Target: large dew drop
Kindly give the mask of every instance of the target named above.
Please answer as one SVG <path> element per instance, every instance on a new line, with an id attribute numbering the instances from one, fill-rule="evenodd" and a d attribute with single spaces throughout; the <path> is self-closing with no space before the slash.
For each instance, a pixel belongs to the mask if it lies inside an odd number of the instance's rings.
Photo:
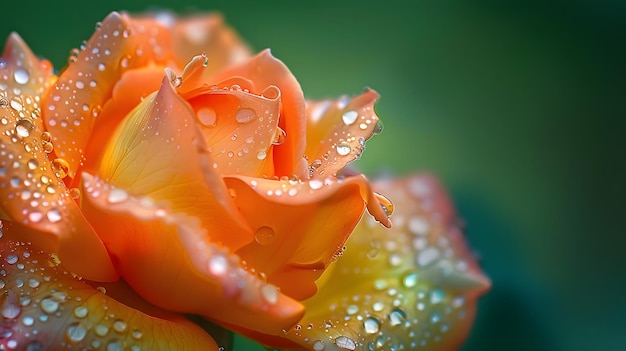
<path id="1" fill-rule="evenodd" d="M 243 108 L 238 110 L 235 117 L 238 123 L 248 123 L 252 121 L 256 116 L 256 113 L 252 110 L 247 108 Z"/>
<path id="2" fill-rule="evenodd" d="M 27 84 L 30 78 L 29 73 L 25 68 L 19 67 L 21 68 L 17 68 L 14 72 L 14 77 L 15 81 L 19 84 Z"/>

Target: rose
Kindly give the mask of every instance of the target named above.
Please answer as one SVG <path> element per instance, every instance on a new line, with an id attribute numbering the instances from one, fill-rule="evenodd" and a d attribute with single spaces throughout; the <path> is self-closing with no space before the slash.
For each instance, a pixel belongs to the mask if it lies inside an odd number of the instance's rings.
<path id="1" fill-rule="evenodd" d="M 306 103 L 298 84 L 287 68 L 267 51 L 248 59 L 245 46 L 214 17 L 176 21 L 172 17 L 134 18 L 112 13 L 82 49 L 70 57 L 70 64 L 56 79 L 46 61 L 38 61 L 16 35 L 10 38 L 4 53 L 7 76 L 13 78 L 3 97 L 7 111 L 3 144 L 3 190 L 2 216 L 11 220 L 4 241 L 30 240 L 47 252 L 56 253 L 65 268 L 90 280 L 107 281 L 122 276 L 143 298 L 163 308 L 176 312 L 197 313 L 270 343 L 299 320 L 305 311 L 300 301 L 316 293 L 315 281 L 327 266 L 341 254 L 341 248 L 365 208 L 387 225 L 386 211 L 391 205 L 372 191 L 363 176 L 336 177 L 337 172 L 362 152 L 363 143 L 377 129 L 373 105 L 377 95 L 370 90 L 352 99 Z M 81 336 L 86 327 L 80 322 L 66 326 L 72 336 Z M 207 339 L 190 332 L 191 343 Z M 125 288 L 109 285 L 109 292 Z M 208 26 L 212 35 L 206 38 L 203 34 Z M 193 58 L 182 71 L 184 59 Z M 139 298 L 125 302 L 137 306 Z M 5 250 L 21 251 L 9 245 Z"/>

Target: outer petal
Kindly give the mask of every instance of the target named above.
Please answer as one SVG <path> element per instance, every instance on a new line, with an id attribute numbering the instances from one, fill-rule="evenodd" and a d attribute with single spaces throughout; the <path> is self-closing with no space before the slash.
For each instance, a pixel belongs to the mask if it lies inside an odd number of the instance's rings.
<path id="1" fill-rule="evenodd" d="M 104 246 L 84 219 L 60 178 L 63 177 L 62 161 L 56 160 L 50 161 L 47 155 L 49 137 L 43 133 L 40 115 L 40 96 L 54 80 L 48 61 L 38 61 L 17 35 L 11 35 L 0 63 L 1 76 L 8 78 L 2 83 L 7 90 L 0 92 L 0 214 L 3 218 L 16 222 L 15 226 L 29 227 L 17 232 L 9 230 L 8 235 L 14 236 L 19 240 L 27 240 L 35 242 L 51 252 L 55 252 L 74 273 L 93 279 L 111 280 L 117 277 Z"/>
<path id="2" fill-rule="evenodd" d="M 335 175 L 350 162 L 360 157 L 365 147 L 365 143 L 371 136 L 382 128 L 378 117 L 374 111 L 374 104 L 378 98 L 378 94 L 372 90 L 368 90 L 363 93 L 351 99 L 343 97 L 336 101 L 326 100 L 314 102 L 308 101 L 306 109 L 307 119 L 307 147 L 305 152 L 309 161 L 310 177 L 323 177 Z"/>
<path id="3" fill-rule="evenodd" d="M 306 182 L 294 181 L 277 181 L 244 177 L 226 177 L 226 183 L 233 193 L 238 207 L 252 228 L 256 230 L 255 241 L 238 250 L 237 254 L 250 266 L 267 277 L 268 282 L 275 284 L 286 294 L 300 300 L 310 297 L 316 290 L 315 281 L 323 271 L 327 265 L 341 255 L 343 245 L 361 216 L 366 205 L 378 220 L 388 225 L 388 220 L 369 184 L 363 176 L 348 178 L 341 182 L 329 178 L 325 181 L 315 180 Z"/>
<path id="4" fill-rule="evenodd" d="M 476 298 L 488 289 L 490 282 L 481 272 L 468 249 L 456 224 L 454 212 L 448 198 L 439 184 L 430 176 L 416 176 L 398 182 L 377 184 L 377 188 L 388 193 L 397 205 L 394 229 L 388 230 L 376 225 L 367 219 L 363 220 L 348 242 L 346 252 L 321 279 L 319 294 L 304 302 L 307 309 L 305 317 L 285 337 L 309 350 L 372 350 L 385 349 L 454 350 L 461 344 L 468 332 L 474 316 Z"/>
<path id="5" fill-rule="evenodd" d="M 273 286 L 262 281 L 242 268 L 242 264 L 239 259 L 211 242 L 205 230 L 200 227 L 198 221 L 186 215 L 173 213 L 157 206 L 151 198 L 129 196 L 121 189 L 112 187 L 98 179 L 84 173 L 85 191 L 84 212 L 100 233 L 117 260 L 122 275 L 141 296 L 158 306 L 179 312 L 199 314 L 211 319 L 275 336 L 291 326 L 301 317 L 303 310 L 300 304 L 281 293 Z"/>
<path id="6" fill-rule="evenodd" d="M 124 189 L 133 194 L 145 195 L 174 212 L 183 212 L 190 216 L 200 219 L 203 227 L 208 230 L 212 240 L 235 249 L 253 239 L 252 235 L 233 203 L 220 176 L 215 172 L 214 163 L 210 158 L 205 142 L 196 126 L 193 113 L 185 102 L 176 94 L 167 77 L 165 77 L 160 91 L 145 99 L 124 121 L 112 137 L 106 149 L 97 175 L 116 187 Z"/>
<path id="7" fill-rule="evenodd" d="M 208 62 L 206 74 L 213 75 L 227 67 L 234 64 L 238 64 L 248 59 L 251 55 L 250 49 L 232 29 L 225 24 L 221 15 L 217 14 L 205 14 L 182 19 L 176 19 L 172 27 L 173 45 L 173 54 L 179 67 L 183 67 L 188 62 L 189 58 L 204 52 Z M 157 14 L 155 19 L 168 19 Z"/>
<path id="8" fill-rule="evenodd" d="M 2 240 L 0 244 L 0 255 L 3 274 L 0 292 L 0 307 L 3 318 L 0 322 L 0 347 L 9 350 L 54 350 L 63 348 L 74 349 L 139 349 L 162 350 L 182 349 L 199 350 L 218 350 L 217 345 L 203 330 L 183 317 L 157 310 L 153 307 L 147 307 L 153 314 L 149 315 L 126 306 L 70 275 L 49 258 L 50 256 L 26 244 Z M 125 298 L 130 299 L 131 291 L 124 291 Z"/>
<path id="9" fill-rule="evenodd" d="M 125 71 L 144 66 L 151 62 L 163 65 L 169 60 L 170 35 L 168 29 L 162 26 L 147 27 L 140 21 L 133 21 L 128 16 L 113 12 L 101 23 L 82 51 L 70 58 L 73 62 L 64 70 L 56 84 L 46 97 L 44 104 L 45 111 L 44 118 L 47 130 L 51 132 L 57 156 L 64 158 L 68 162 L 70 175 L 72 178 L 83 161 L 83 155 L 96 121 L 104 105 L 110 98 L 115 85 Z"/>
<path id="10" fill-rule="evenodd" d="M 305 146 L 305 133 L 306 123 L 304 111 L 304 98 L 300 85 L 284 63 L 272 56 L 270 50 L 265 50 L 243 64 L 228 68 L 218 73 L 213 81 L 220 81 L 231 77 L 240 76 L 254 82 L 256 87 L 263 88 L 274 85 L 280 89 L 282 106 L 279 123 L 279 127 L 286 132 L 286 138 L 282 144 L 274 148 L 275 166 L 276 176 L 289 176 L 294 174 L 304 179 L 308 179 L 302 159 Z"/>

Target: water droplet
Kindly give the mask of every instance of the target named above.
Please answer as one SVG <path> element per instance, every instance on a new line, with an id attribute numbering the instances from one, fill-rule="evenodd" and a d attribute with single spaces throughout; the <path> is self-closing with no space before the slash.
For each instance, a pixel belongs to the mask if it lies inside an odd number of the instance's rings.
<path id="1" fill-rule="evenodd" d="M 326 348 L 325 347 L 324 341 L 320 340 L 316 340 L 313 345 L 313 350 L 316 351 L 322 351 Z"/>
<path id="2" fill-rule="evenodd" d="M 35 159 L 31 159 L 27 162 L 27 166 L 29 170 L 34 170 L 38 168 L 39 166 L 39 162 Z"/>
<path id="3" fill-rule="evenodd" d="M 225 257 L 221 255 L 217 255 L 217 256 L 212 257 L 209 262 L 209 269 L 213 275 L 222 275 L 227 272 L 228 267 L 228 263 Z"/>
<path id="4" fill-rule="evenodd" d="M 441 289 L 435 289 L 431 291 L 430 296 L 430 302 L 433 304 L 437 304 L 443 302 L 445 298 L 445 291 Z"/>
<path id="5" fill-rule="evenodd" d="M 286 136 L 286 132 L 282 129 L 279 127 L 277 127 L 272 143 L 274 145 L 280 145 L 285 142 Z"/>
<path id="6" fill-rule="evenodd" d="M 257 153 L 257 159 L 262 160 L 264 160 L 266 158 L 267 154 L 266 150 L 264 149 L 259 149 Z"/>
<path id="7" fill-rule="evenodd" d="M 88 314 L 88 308 L 84 306 L 78 306 L 74 309 L 73 313 L 76 318 L 81 318 L 79 319 L 85 318 Z"/>
<path id="8" fill-rule="evenodd" d="M 393 326 L 399 325 L 403 323 L 406 319 L 406 315 L 404 311 L 400 309 L 395 309 L 390 312 L 389 316 L 390 324 Z"/>
<path id="9" fill-rule="evenodd" d="M 273 228 L 266 226 L 262 226 L 257 229 L 255 233 L 255 239 L 258 244 L 263 245 L 268 245 L 273 243 L 276 239 L 276 234 Z"/>
<path id="10" fill-rule="evenodd" d="M 357 313 L 358 313 L 359 309 L 360 308 L 356 305 L 353 304 L 346 307 L 346 311 L 348 315 L 353 315 Z"/>
<path id="11" fill-rule="evenodd" d="M 141 330 L 136 329 L 134 330 L 133 330 L 131 334 L 132 338 L 136 340 L 140 340 L 143 336 L 143 332 L 142 334 Z"/>
<path id="12" fill-rule="evenodd" d="M 17 135 L 22 138 L 26 138 L 26 137 L 30 136 L 34 129 L 34 125 L 33 124 L 30 120 L 26 119 L 21 119 L 17 121 L 15 129 Z"/>
<path id="13" fill-rule="evenodd" d="M 28 281 L 28 286 L 33 289 L 38 287 L 40 286 L 40 282 L 37 279 L 31 278 Z"/>
<path id="14" fill-rule="evenodd" d="M 320 189 L 323 185 L 323 183 L 321 180 L 315 179 L 313 179 L 309 181 L 309 187 L 314 190 Z"/>
<path id="15" fill-rule="evenodd" d="M 118 319 L 113 324 L 113 330 L 117 332 L 117 333 L 121 333 L 125 332 L 127 328 L 127 324 L 125 321 Z"/>
<path id="16" fill-rule="evenodd" d="M 96 105 L 92 107 L 91 112 L 92 117 L 96 118 L 97 117 L 98 117 L 101 112 L 101 107 L 100 105 Z"/>
<path id="17" fill-rule="evenodd" d="M 408 228 L 410 232 L 416 235 L 427 235 L 429 230 L 429 225 L 428 221 L 424 218 L 420 216 L 415 216 L 410 219 L 408 224 Z"/>
<path id="18" fill-rule="evenodd" d="M 53 313 L 57 311 L 59 307 L 59 302 L 54 299 L 53 297 L 49 296 L 48 296 L 41 301 L 40 306 L 43 311 L 50 314 Z"/>
<path id="19" fill-rule="evenodd" d="M 417 262 L 419 266 L 424 267 L 429 265 L 433 263 L 437 260 L 438 260 L 440 256 L 440 252 L 437 248 L 433 247 L 428 247 L 419 252 L 417 258 Z"/>
<path id="20" fill-rule="evenodd" d="M 109 193 L 107 200 L 108 202 L 113 204 L 120 203 L 125 201 L 129 199 L 129 195 L 125 190 L 118 188 L 113 188 Z"/>
<path id="21" fill-rule="evenodd" d="M 248 123 L 255 119 L 256 118 L 256 114 L 253 110 L 246 108 L 242 108 L 237 111 L 237 112 L 235 117 L 237 122 L 242 123 Z"/>
<path id="22" fill-rule="evenodd" d="M 33 317 L 29 316 L 24 316 L 22 319 L 22 323 L 23 325 L 28 327 L 33 325 L 35 321 Z"/>
<path id="23" fill-rule="evenodd" d="M 18 256 L 13 254 L 10 254 L 5 257 L 5 261 L 9 264 L 15 264 L 18 260 Z"/>
<path id="24" fill-rule="evenodd" d="M 407 288 L 411 288 L 416 286 L 419 278 L 418 273 L 416 272 L 409 271 L 404 274 L 402 278 L 402 282 L 403 286 Z"/>
<path id="25" fill-rule="evenodd" d="M 70 188 L 69 191 L 70 197 L 75 200 L 80 198 L 81 192 L 79 188 Z"/>
<path id="26" fill-rule="evenodd" d="M 128 55 L 123 56 L 120 61 L 120 67 L 124 68 L 128 68 L 130 66 L 132 57 L 131 56 L 127 54 Z"/>
<path id="27" fill-rule="evenodd" d="M 348 337 L 344 336 L 340 336 L 336 338 L 335 337 L 334 343 L 340 348 L 350 350 L 354 350 L 356 349 L 356 345 L 355 341 Z"/>
<path id="28" fill-rule="evenodd" d="M 378 193 L 374 193 L 375 196 L 383 210 L 388 217 L 393 213 L 394 208 L 393 204 L 388 198 L 383 195 Z"/>
<path id="29" fill-rule="evenodd" d="M 378 301 L 372 305 L 373 310 L 377 312 L 379 312 L 383 310 L 384 308 L 384 304 L 382 302 Z"/>
<path id="30" fill-rule="evenodd" d="M 9 319 L 14 319 L 18 317 L 21 313 L 21 309 L 17 302 L 15 293 L 11 290 L 8 290 L 7 294 L 4 297 L 2 304 L 2 309 L 1 313 L 4 318 Z"/>
<path id="31" fill-rule="evenodd" d="M 353 110 L 352 110 L 345 112 L 342 117 L 343 122 L 347 125 L 351 125 L 355 122 L 358 117 L 358 112 Z"/>
<path id="32" fill-rule="evenodd" d="M 3 97 L 0 97 L 0 107 L 5 108 L 9 105 L 9 103 L 7 99 Z"/>
<path id="33" fill-rule="evenodd" d="M 351 146 L 346 142 L 341 142 L 336 146 L 336 150 L 339 155 L 344 156 L 348 155 L 351 151 Z"/>
<path id="34" fill-rule="evenodd" d="M 69 171 L 69 163 L 64 159 L 61 158 L 57 158 L 52 161 L 51 165 L 52 169 L 59 178 L 64 178 L 68 175 Z"/>
<path id="35" fill-rule="evenodd" d="M 30 78 L 29 73 L 25 68 L 21 67 L 17 68 L 14 72 L 14 77 L 15 81 L 19 84 L 27 84 Z"/>
<path id="36" fill-rule="evenodd" d="M 364 328 L 366 333 L 370 334 L 374 334 L 378 332 L 380 328 L 380 323 L 378 319 L 373 317 L 368 317 L 370 318 L 365 319 L 363 323 Z"/>
<path id="37" fill-rule="evenodd" d="M 57 209 L 52 209 L 48 211 L 46 215 L 47 219 L 52 223 L 55 223 L 61 220 L 61 212 Z"/>
<path id="38" fill-rule="evenodd" d="M 216 113 L 215 112 L 212 108 L 208 107 L 202 107 L 197 110 L 196 114 L 199 121 L 202 125 L 209 127 L 213 127 L 216 125 L 217 117 Z"/>
<path id="39" fill-rule="evenodd" d="M 263 297 L 267 302 L 271 304 L 275 304 L 278 300 L 278 290 L 275 286 L 268 284 L 266 284 L 261 287 L 261 293 Z"/>
<path id="40" fill-rule="evenodd" d="M 97 324 L 94 328 L 94 332 L 97 336 L 102 337 L 106 336 L 109 332 L 109 327 L 103 324 Z"/>
<path id="41" fill-rule="evenodd" d="M 81 341 L 85 338 L 87 332 L 85 328 L 80 325 L 79 322 L 77 322 L 70 324 L 66 329 L 66 333 L 65 335 L 68 342 L 73 343 L 77 343 Z"/>

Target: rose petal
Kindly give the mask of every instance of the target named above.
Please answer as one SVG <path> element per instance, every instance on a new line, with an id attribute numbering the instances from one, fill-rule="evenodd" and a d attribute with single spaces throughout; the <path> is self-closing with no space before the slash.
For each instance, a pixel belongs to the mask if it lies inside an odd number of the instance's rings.
<path id="1" fill-rule="evenodd" d="M 314 294 L 316 290 L 315 282 L 326 266 L 340 255 L 343 244 L 361 216 L 366 205 L 379 221 L 389 224 L 385 215 L 364 176 L 346 178 L 342 183 L 330 178 L 325 181 L 315 180 L 304 182 L 292 180 L 278 181 L 245 177 L 226 177 L 226 183 L 233 193 L 237 206 L 252 228 L 255 228 L 255 241 L 245 246 L 236 252 L 247 264 L 266 276 L 268 281 L 280 287 L 283 292 L 299 300 L 307 298 Z"/>
<path id="2" fill-rule="evenodd" d="M 320 280 L 320 291 L 305 303 L 307 313 L 300 323 L 285 334 L 288 339 L 310 350 L 400 349 L 451 350 L 457 349 L 468 333 L 474 316 L 476 299 L 489 288 L 490 283 L 480 270 L 465 244 L 462 235 L 456 226 L 452 206 L 442 187 L 431 176 L 418 176 L 391 183 L 378 183 L 376 188 L 390 195 L 397 205 L 394 229 L 388 230 L 376 225 L 367 218 L 363 219 L 346 245 L 347 249 L 343 255 Z"/>
<path id="3" fill-rule="evenodd" d="M 379 96 L 374 90 L 369 90 L 351 99 L 344 97 L 336 101 L 326 100 L 313 102 L 307 101 L 306 109 L 307 119 L 307 147 L 305 153 L 310 163 L 309 168 L 311 177 L 323 177 L 335 175 L 350 162 L 360 157 L 365 147 L 365 142 L 380 128 L 378 116 L 374 113 L 374 104 Z"/>
<path id="4" fill-rule="evenodd" d="M 225 24 L 221 15 L 217 14 L 206 14 L 182 19 L 176 19 L 172 28 L 173 44 L 173 53 L 179 66 L 182 67 L 188 62 L 189 58 L 204 52 L 208 64 L 206 70 L 205 74 L 212 76 L 229 65 L 241 63 L 251 56 L 251 52 L 249 48 L 230 27 Z"/>
<path id="5" fill-rule="evenodd" d="M 222 174 L 238 174 L 261 177 L 269 177 L 274 175 L 274 166 L 272 154 L 273 142 L 282 131 L 278 128 L 281 97 L 279 89 L 271 85 L 258 95 L 248 92 L 256 90 L 253 83 L 242 78 L 232 78 L 213 86 L 199 85 L 199 80 L 202 76 L 202 71 L 204 56 L 197 56 L 187 66 L 182 76 L 182 84 L 179 90 L 183 92 L 182 96 L 192 107 L 195 112 L 197 122 L 211 151 L 212 157 L 217 166 L 217 170 Z M 188 85 L 194 89 L 185 89 Z"/>
<path id="6" fill-rule="evenodd" d="M 54 87 L 45 98 L 44 107 L 47 111 L 44 115 L 45 128 L 52 134 L 56 155 L 68 161 L 70 177 L 74 177 L 83 160 L 84 150 L 90 139 L 95 122 L 104 105 L 110 98 L 115 85 L 125 71 L 146 66 L 150 62 L 163 65 L 170 59 L 167 53 L 171 43 L 169 29 L 163 26 L 146 26 L 139 20 L 133 20 L 126 15 L 113 12 L 101 23 L 92 37 L 77 55 L 70 58 L 72 62 L 62 73 Z"/>
<path id="7" fill-rule="evenodd" d="M 273 335 L 279 334 L 282 329 L 291 327 L 303 314 L 301 305 L 242 268 L 240 260 L 210 241 L 210 237 L 195 218 L 163 209 L 149 197 L 129 196 L 125 190 L 112 187 L 101 180 L 83 173 L 85 196 L 83 210 L 90 221 L 99 232 L 118 262 L 122 275 L 141 296 L 160 307 L 179 312 L 199 314 L 212 319 Z"/>
<path id="8" fill-rule="evenodd" d="M 176 93 L 166 76 L 160 90 L 147 98 L 129 114 L 112 137 L 103 154 L 102 161 L 97 175 L 114 186 L 128 190 L 132 194 L 150 196 L 155 202 L 164 202 L 170 211 L 183 212 L 190 216 L 199 218 L 204 228 L 208 230 L 212 241 L 223 244 L 235 249 L 252 240 L 252 235 L 233 203 L 220 176 L 216 174 L 205 143 L 196 125 L 193 113 L 187 104 Z"/>
<path id="9" fill-rule="evenodd" d="M 289 176 L 293 174 L 307 180 L 306 168 L 302 159 L 305 147 L 305 132 L 306 124 L 304 110 L 304 98 L 300 85 L 284 63 L 273 56 L 269 50 L 265 50 L 246 62 L 220 71 L 213 79 L 213 81 L 221 81 L 231 77 L 240 76 L 253 82 L 256 87 L 261 89 L 273 85 L 279 87 L 281 94 L 281 110 L 279 122 L 279 127 L 287 134 L 284 142 L 274 148 L 275 172 L 277 176 Z"/>
<path id="10" fill-rule="evenodd" d="M 18 233 L 8 229 L 7 235 L 14 235 L 17 240 L 26 240 L 35 242 L 50 252 L 55 252 L 72 272 L 92 279 L 112 280 L 117 278 L 105 247 L 84 219 L 61 179 L 64 172 L 59 160 L 50 161 L 47 155 L 49 137 L 43 133 L 40 115 L 40 96 L 55 78 L 52 74 L 50 64 L 46 61 L 38 61 L 17 35 L 11 35 L 0 62 L 2 76 L 12 77 L 4 83 L 9 90 L 0 93 L 0 167 L 0 215 L 5 219 L 16 222 L 20 226 L 29 226 Z"/>
<path id="11" fill-rule="evenodd" d="M 137 348 L 155 350 L 188 349 L 218 350 L 217 345 L 207 334 L 196 325 L 180 316 L 158 310 L 153 307 L 142 304 L 143 310 L 150 310 L 150 315 L 126 306 L 70 275 L 59 266 L 45 253 L 26 244 L 2 240 L 0 244 L 0 254 L 3 272 L 0 305 L 3 317 L 0 323 L 0 331 L 3 336 L 0 340 L 0 346 L 4 349 L 36 350 L 69 348 L 84 349 L 88 348 L 129 349 Z M 126 289 L 122 294 L 127 301 L 133 299 L 133 292 Z"/>

